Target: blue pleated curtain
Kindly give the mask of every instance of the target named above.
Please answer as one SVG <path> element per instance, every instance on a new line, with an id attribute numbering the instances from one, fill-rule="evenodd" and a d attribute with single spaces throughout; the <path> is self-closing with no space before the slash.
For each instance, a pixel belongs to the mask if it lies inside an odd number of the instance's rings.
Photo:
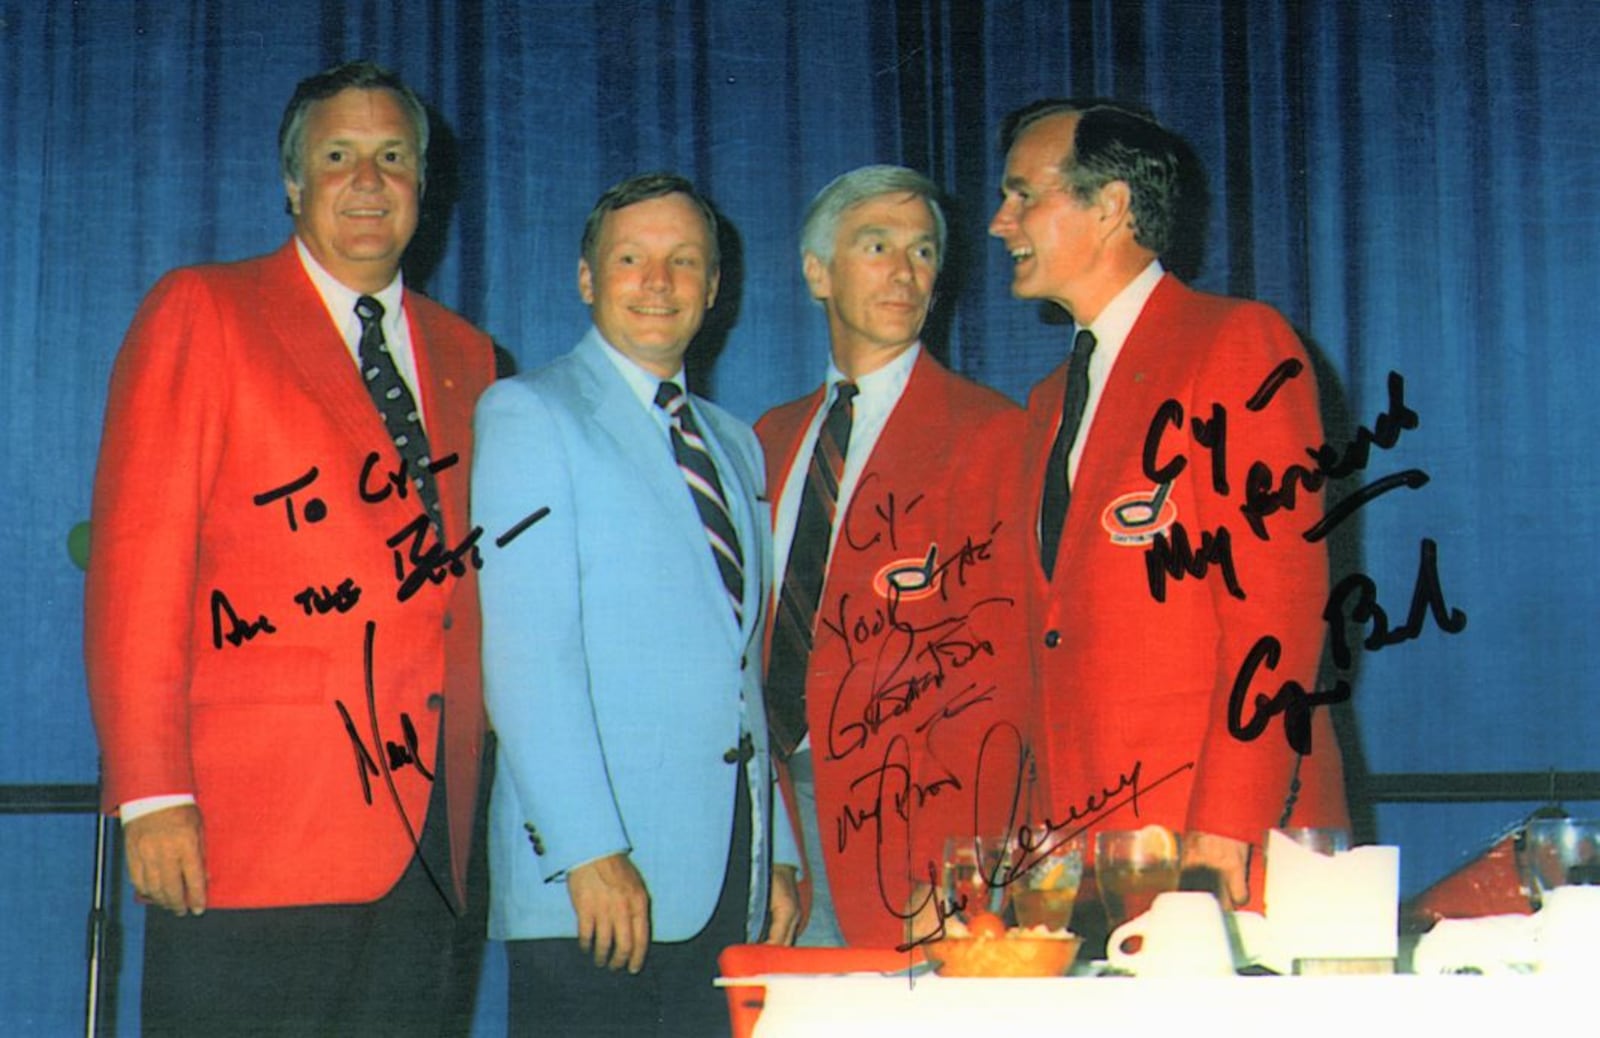
<path id="1" fill-rule="evenodd" d="M 1595 695 L 1596 430 L 1589 359 L 1600 312 L 1600 16 L 1585 0 L 1423 2 L 1244 0 L 1033 2 L 423 2 L 0 0 L 0 379 L 11 488 L 0 516 L 12 591 L 0 600 L 9 724 L 0 729 L 0 784 L 93 782 L 97 764 L 81 669 L 81 576 L 64 550 L 67 531 L 87 514 L 107 376 L 119 340 L 143 292 L 171 266 L 267 252 L 288 235 L 275 156 L 276 121 L 297 79 L 344 58 L 367 55 L 402 71 L 438 117 L 425 221 L 407 276 L 484 327 L 523 368 L 568 350 L 587 321 L 574 284 L 582 216 L 603 187 L 635 170 L 672 167 L 696 179 L 714 198 L 735 233 L 724 297 L 693 368 L 699 386 L 746 419 L 807 390 L 822 376 L 826 329 L 799 276 L 795 233 L 806 200 L 835 173 L 872 161 L 899 161 L 927 171 L 952 194 L 953 256 L 929 339 L 955 368 L 1017 397 L 1065 356 L 1063 330 L 1009 295 L 1008 262 L 985 234 L 1003 164 L 994 143 L 1002 114 L 1040 95 L 1116 95 L 1144 102 L 1191 141 L 1209 173 L 1210 219 L 1191 274 L 1199 287 L 1267 300 L 1291 318 L 1319 359 L 1334 437 L 1377 419 L 1396 373 L 1419 425 L 1372 459 L 1366 477 L 1422 471 L 1427 484 L 1375 500 L 1345 532 L 1336 575 L 1369 575 L 1394 627 L 1407 616 L 1423 541 L 1435 543 L 1443 594 L 1469 618 L 1458 635 L 1425 623 L 1416 639 L 1361 655 L 1348 722 L 1356 772 L 1594 769 L 1600 737 Z M 0 1030 L 63 1031 L 77 1019 L 93 825 L 86 816 L 0 817 L 0 916 L 16 936 L 0 953 Z M 1404 846 L 1404 886 L 1417 890 L 1527 804 L 1466 808 L 1376 807 L 1375 836 Z M 124 1033 L 132 1033 L 136 968 L 122 970 Z M 123 905 L 129 953 L 138 951 L 138 912 Z"/>

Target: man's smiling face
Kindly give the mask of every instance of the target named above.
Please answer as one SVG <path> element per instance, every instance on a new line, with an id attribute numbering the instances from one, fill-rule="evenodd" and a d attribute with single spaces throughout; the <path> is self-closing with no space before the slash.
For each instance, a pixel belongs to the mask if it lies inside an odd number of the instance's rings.
<path id="1" fill-rule="evenodd" d="M 674 192 L 631 204 L 606 214 L 594 251 L 594 261 L 579 259 L 579 286 L 582 299 L 591 306 L 594 323 L 607 342 L 642 367 L 664 379 L 680 370 L 683 356 L 714 301 L 719 281 L 710 229 L 696 204 L 686 195 Z"/>
<path id="2" fill-rule="evenodd" d="M 421 162 L 414 130 L 398 99 L 389 90 L 350 88 L 314 104 L 307 118 L 303 145 L 301 182 L 285 184 L 297 233 L 317 261 L 345 286 L 360 292 L 377 292 L 392 281 L 418 222 Z"/>

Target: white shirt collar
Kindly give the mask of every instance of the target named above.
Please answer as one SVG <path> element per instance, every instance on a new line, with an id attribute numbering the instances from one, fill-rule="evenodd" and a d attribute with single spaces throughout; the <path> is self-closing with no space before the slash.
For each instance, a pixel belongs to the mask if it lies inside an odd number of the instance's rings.
<path id="1" fill-rule="evenodd" d="M 1089 386 L 1079 433 L 1068 456 L 1069 481 L 1075 481 L 1079 467 L 1109 375 L 1128 337 L 1152 294 L 1164 275 L 1164 269 L 1158 259 L 1153 261 L 1118 293 L 1087 328 L 1095 335 L 1096 344 L 1088 368 Z"/>
<path id="2" fill-rule="evenodd" d="M 923 345 L 918 341 L 886 364 L 865 375 L 853 380 L 859 391 L 853 402 L 853 430 L 851 444 L 852 451 L 856 439 L 854 430 L 880 426 L 893 410 L 909 381 L 913 369 Z M 830 358 L 825 381 L 826 390 L 822 405 L 824 411 L 831 405 L 837 384 L 848 379 Z"/>
<path id="3" fill-rule="evenodd" d="M 1092 322 L 1086 326 L 1096 337 L 1096 360 L 1104 352 L 1113 357 L 1118 353 L 1148 300 L 1164 274 L 1164 269 L 1158 258 L 1153 260 L 1115 296 Z"/>
<path id="4" fill-rule="evenodd" d="M 357 301 L 363 294 L 346 286 L 325 269 L 315 258 L 297 234 L 294 239 L 298 255 L 306 272 L 314 284 L 341 336 L 354 353 L 359 347 L 361 329 L 360 320 L 353 310 Z M 404 291 L 402 275 L 398 270 L 393 280 L 379 292 L 370 293 L 384 308 L 383 326 L 386 338 L 392 344 L 400 341 Z"/>
<path id="5" fill-rule="evenodd" d="M 652 413 L 660 413 L 661 409 L 656 407 L 655 400 L 659 385 L 663 382 L 672 382 L 688 397 L 682 366 L 670 377 L 664 379 L 646 370 L 610 343 L 598 329 L 593 328 L 595 337 L 602 347 L 602 352 L 618 371 L 630 389 L 644 407 Z"/>

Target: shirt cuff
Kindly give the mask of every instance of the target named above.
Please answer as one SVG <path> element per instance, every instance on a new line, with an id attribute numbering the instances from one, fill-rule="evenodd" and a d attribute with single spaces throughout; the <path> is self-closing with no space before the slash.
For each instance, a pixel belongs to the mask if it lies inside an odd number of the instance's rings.
<path id="1" fill-rule="evenodd" d="M 197 803 L 193 794 L 172 794 L 138 798 L 121 804 L 119 812 L 123 826 L 143 816 L 165 809 Z"/>

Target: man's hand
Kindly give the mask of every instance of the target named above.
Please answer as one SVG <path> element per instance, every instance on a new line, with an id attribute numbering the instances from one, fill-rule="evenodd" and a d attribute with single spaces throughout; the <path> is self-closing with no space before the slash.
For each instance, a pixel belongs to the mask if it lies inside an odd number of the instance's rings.
<path id="1" fill-rule="evenodd" d="M 125 823 L 123 830 L 129 874 L 135 890 L 144 900 L 180 916 L 205 912 L 207 895 L 202 820 L 198 808 L 192 803 L 155 811 Z"/>
<path id="2" fill-rule="evenodd" d="M 1248 902 L 1250 893 L 1248 878 L 1251 848 L 1249 843 L 1223 836 L 1200 832 L 1188 832 L 1182 840 L 1181 866 L 1185 869 L 1197 867 L 1212 869 L 1219 876 L 1219 895 L 1226 909 L 1232 910 Z"/>
<path id="3" fill-rule="evenodd" d="M 567 883 L 570 897 L 577 915 L 579 946 L 585 952 L 592 952 L 596 966 L 617 970 L 626 967 L 630 973 L 637 974 L 642 969 L 650 941 L 650 898 L 642 877 L 625 853 L 618 853 L 575 868 L 568 874 Z"/>
<path id="4" fill-rule="evenodd" d="M 778 864 L 772 867 L 771 888 L 769 902 L 769 928 L 766 943 L 772 945 L 792 945 L 798 935 L 800 910 L 800 902 L 797 879 L 797 869 L 794 865 Z"/>

